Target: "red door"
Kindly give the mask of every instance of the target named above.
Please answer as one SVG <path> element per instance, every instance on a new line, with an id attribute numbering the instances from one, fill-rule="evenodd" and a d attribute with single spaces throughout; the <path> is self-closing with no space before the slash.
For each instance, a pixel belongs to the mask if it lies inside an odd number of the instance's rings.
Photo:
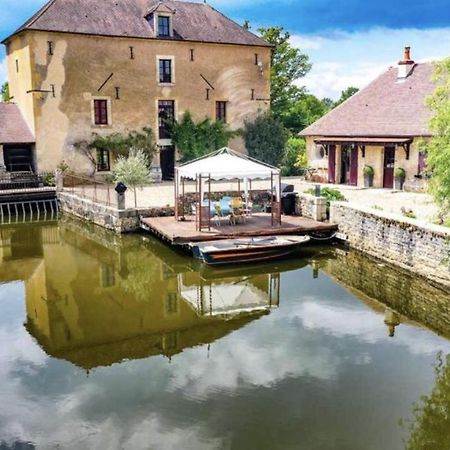
<path id="1" fill-rule="evenodd" d="M 395 146 L 387 146 L 384 150 L 384 168 L 383 183 L 383 187 L 386 188 L 392 189 L 394 184 L 394 177 L 395 155 Z"/>
<path id="2" fill-rule="evenodd" d="M 356 186 L 358 181 L 358 147 L 356 146 L 351 148 L 350 175 L 349 184 L 352 185 Z"/>
<path id="3" fill-rule="evenodd" d="M 328 182 L 332 184 L 336 184 L 336 146 L 331 144 L 328 148 Z"/>

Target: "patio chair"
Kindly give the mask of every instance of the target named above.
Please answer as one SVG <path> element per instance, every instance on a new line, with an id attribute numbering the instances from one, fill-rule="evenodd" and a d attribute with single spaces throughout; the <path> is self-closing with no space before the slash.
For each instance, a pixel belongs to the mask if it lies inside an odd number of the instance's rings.
<path id="1" fill-rule="evenodd" d="M 245 222 L 246 217 L 244 211 L 243 203 L 242 198 L 238 197 L 234 197 L 233 199 L 232 197 L 230 204 L 231 210 L 230 223 L 234 225 L 240 222 L 240 221 Z"/>

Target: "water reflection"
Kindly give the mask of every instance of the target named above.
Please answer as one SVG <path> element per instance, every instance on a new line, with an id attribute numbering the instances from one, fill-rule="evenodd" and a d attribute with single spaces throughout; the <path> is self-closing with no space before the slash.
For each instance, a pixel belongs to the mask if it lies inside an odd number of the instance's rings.
<path id="1" fill-rule="evenodd" d="M 136 237 L 127 246 L 104 245 L 96 239 L 99 234 L 80 233 L 79 224 L 69 222 L 65 226 L 3 230 L 2 241 L 1 281 L 23 280 L 25 284 L 27 320 L 25 326 L 49 355 L 67 360 L 85 369 L 108 365 L 127 359 L 137 359 L 155 355 L 171 357 L 189 347 L 212 342 L 269 312 L 279 304 L 279 273 L 263 272 L 218 273 L 197 269 L 190 258 L 176 253 L 154 241 L 144 242 Z"/>
<path id="2" fill-rule="evenodd" d="M 450 344 L 424 327 L 447 334 L 450 302 L 448 292 L 353 252 L 317 247 L 305 250 L 304 257 L 272 265 L 211 271 L 156 241 L 139 236 L 120 237 L 67 220 L 55 226 L 0 229 L 0 365 L 0 400 L 9 407 L 0 409 L 0 448 L 26 444 L 37 448 L 180 449 L 269 449 L 400 450 L 409 438 L 398 419 L 410 416 L 412 403 L 430 391 L 434 382 L 433 364 L 437 351 L 450 352 Z M 427 414 L 424 420 L 417 418 L 417 428 L 428 429 Z M 447 395 L 438 379 L 436 395 Z"/>

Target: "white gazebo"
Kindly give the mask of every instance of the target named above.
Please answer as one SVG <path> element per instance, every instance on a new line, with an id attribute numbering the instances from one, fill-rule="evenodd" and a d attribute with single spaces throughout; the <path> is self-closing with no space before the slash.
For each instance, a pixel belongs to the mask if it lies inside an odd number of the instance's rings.
<path id="1" fill-rule="evenodd" d="M 196 185 L 196 221 L 198 230 L 211 229 L 211 182 L 227 180 L 238 182 L 238 192 L 243 182 L 244 189 L 244 201 L 247 202 L 251 188 L 251 180 L 270 180 L 272 226 L 279 226 L 281 222 L 281 178 L 279 169 L 228 148 L 223 148 L 217 151 L 195 160 L 181 165 L 175 168 L 175 212 L 176 220 L 184 220 L 185 200 L 185 180 L 195 181 Z M 206 203 L 203 198 L 205 193 L 209 193 Z"/>

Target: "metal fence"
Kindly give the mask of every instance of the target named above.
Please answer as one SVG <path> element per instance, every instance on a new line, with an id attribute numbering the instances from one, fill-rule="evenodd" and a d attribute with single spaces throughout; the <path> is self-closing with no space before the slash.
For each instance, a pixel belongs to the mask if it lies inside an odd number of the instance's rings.
<path id="1" fill-rule="evenodd" d="M 65 174 L 63 184 L 64 191 L 92 201 L 101 204 L 112 207 L 117 207 L 117 196 L 114 189 L 114 185 L 106 182 L 97 180 L 93 178 L 81 176 L 73 174 Z"/>
<path id="2" fill-rule="evenodd" d="M 0 172 L 0 191 L 23 191 L 32 189 L 54 188 L 55 186 L 55 177 L 53 173 L 37 173 L 26 171 L 21 172 Z"/>
<path id="3" fill-rule="evenodd" d="M 0 224 L 7 224 L 30 223 L 56 220 L 59 211 L 58 204 L 56 199 L 45 199 L 43 200 L 36 200 L 26 201 L 10 202 L 2 204 L 0 202 Z"/>

